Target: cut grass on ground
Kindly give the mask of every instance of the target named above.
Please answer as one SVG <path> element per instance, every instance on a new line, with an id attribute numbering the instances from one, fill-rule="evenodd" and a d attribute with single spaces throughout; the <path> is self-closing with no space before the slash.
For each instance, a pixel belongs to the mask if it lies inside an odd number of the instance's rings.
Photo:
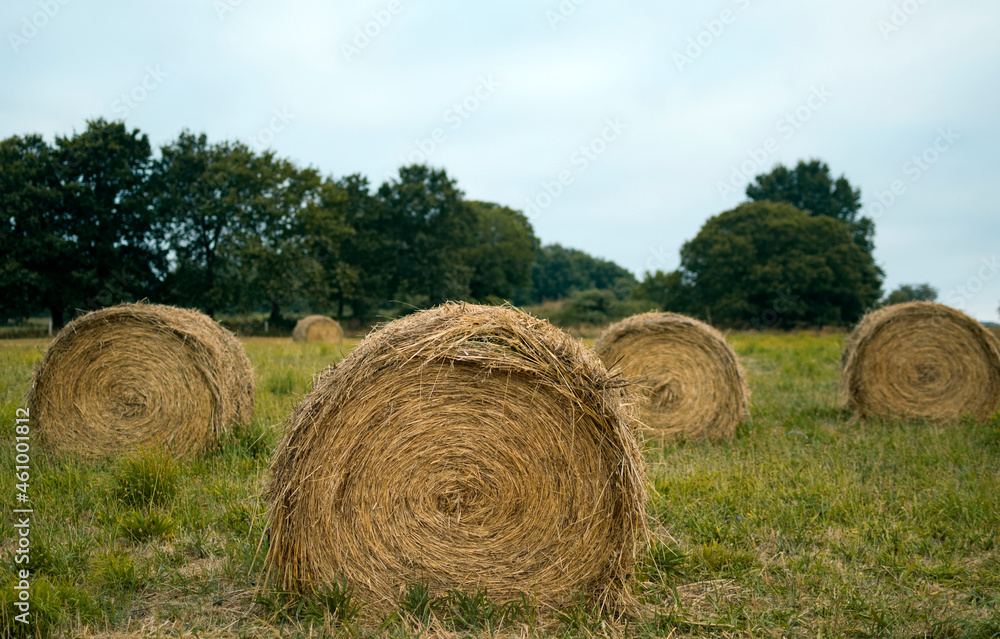
<path id="1" fill-rule="evenodd" d="M 29 493 L 33 507 L 31 597 L 35 636 L 132 637 L 311 637 L 338 634 L 393 636 L 484 635 L 582 636 L 873 637 L 1000 637 L 1000 416 L 980 425 L 968 420 L 948 427 L 895 419 L 857 425 L 838 405 L 838 367 L 843 335 L 729 335 L 744 363 L 753 394 L 751 415 L 731 445 L 646 443 L 651 498 L 647 509 L 655 536 L 637 569 L 641 612 L 618 624 L 585 603 L 549 615 L 527 601 L 493 602 L 485 592 L 457 592 L 435 599 L 413 583 L 390 619 L 371 620 L 352 598 L 350 584 L 339 584 L 304 604 L 263 585 L 259 546 L 264 534 L 264 508 L 258 499 L 281 423 L 310 387 L 313 376 L 343 356 L 340 346 L 255 338 L 244 341 L 257 375 L 257 409 L 251 426 L 229 435 L 213 454 L 193 461 L 166 463 L 152 451 L 97 463 L 51 458 L 34 449 Z M 11 425 L 47 340 L 0 341 L 0 416 Z M 0 571 L 1 636 L 17 635 L 20 626 L 9 617 L 15 596 L 13 513 L 0 530 L 5 562 Z M 13 433 L 9 426 L 9 453 L 0 455 L 0 476 L 14 478 Z M 15 482 L 9 479 L 0 489 L 8 504 L 15 503 Z"/>

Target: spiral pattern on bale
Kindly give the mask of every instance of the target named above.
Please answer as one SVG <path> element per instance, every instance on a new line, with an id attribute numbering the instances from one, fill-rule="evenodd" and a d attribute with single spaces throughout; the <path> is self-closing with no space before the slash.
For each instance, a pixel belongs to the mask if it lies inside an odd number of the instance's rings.
<path id="1" fill-rule="evenodd" d="M 581 596 L 613 608 L 626 605 L 639 543 L 646 537 L 644 465 L 632 432 L 633 420 L 623 379 L 613 377 L 581 344 L 547 322 L 508 307 L 448 304 L 396 320 L 371 333 L 343 362 L 327 371 L 289 419 L 274 459 L 266 493 L 269 508 L 268 571 L 283 590 L 307 594 L 342 577 L 355 588 L 355 595 L 374 610 L 392 609 L 409 584 L 425 583 L 433 595 L 484 588 L 494 602 L 518 599 L 523 592 L 543 604 L 562 606 Z"/>
<path id="2" fill-rule="evenodd" d="M 116 454 L 125 450 L 164 446 L 177 456 L 198 454 L 212 447 L 223 432 L 233 424 L 247 424 L 252 416 L 255 384 L 252 366 L 237 338 L 201 312 L 167 306 L 139 303 L 108 307 L 77 318 L 60 330 L 35 370 L 27 400 L 41 445 L 54 452 L 94 457 Z"/>
<path id="3" fill-rule="evenodd" d="M 311 315 L 298 321 L 293 331 L 293 342 L 329 342 L 338 343 L 343 340 L 343 332 L 339 323 L 331 318 L 320 315 Z"/>
<path id="4" fill-rule="evenodd" d="M 651 434 L 659 437 L 719 441 L 733 437 L 738 424 L 748 411 L 749 394 L 744 375 L 735 352 L 718 330 L 695 319 L 674 313 L 652 312 L 629 317 L 606 328 L 594 345 L 594 349 L 608 368 L 620 367 L 625 376 L 636 383 L 641 393 L 641 421 Z"/>
<path id="5" fill-rule="evenodd" d="M 859 418 L 882 417 L 901 417 L 943 422 L 955 420 L 967 413 L 982 421 L 1000 408 L 1000 342 L 979 322 L 957 310 L 935 302 L 911 302 L 885 307 L 867 314 L 847 338 L 841 364 L 841 381 L 844 401 Z"/>

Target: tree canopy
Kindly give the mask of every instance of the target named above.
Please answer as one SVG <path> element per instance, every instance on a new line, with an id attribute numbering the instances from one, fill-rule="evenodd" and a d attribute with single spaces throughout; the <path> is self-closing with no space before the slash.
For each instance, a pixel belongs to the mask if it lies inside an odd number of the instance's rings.
<path id="1" fill-rule="evenodd" d="M 94 121 L 82 132 L 47 143 L 40 135 L 16 136 L 0 141 L 0 249 L 0 318 L 21 317 L 49 310 L 57 328 L 75 311 L 140 299 L 199 308 L 209 314 L 267 312 L 273 325 L 284 323 L 284 313 L 310 311 L 367 318 L 390 309 L 412 309 L 452 299 L 529 302 L 568 297 L 572 293 L 600 287 L 626 297 L 635 280 L 628 271 L 610 262 L 556 245 L 542 247 L 524 213 L 495 203 L 468 200 L 445 170 L 421 165 L 402 166 L 397 175 L 374 188 L 360 173 L 337 179 L 237 141 L 210 141 L 206 135 L 184 131 L 154 154 L 145 135 L 118 122 Z"/>
<path id="2" fill-rule="evenodd" d="M 808 162 L 800 161 L 793 170 L 779 164 L 769 173 L 758 175 L 745 191 L 750 201 L 767 201 L 788 203 L 812 215 L 828 216 L 842 221 L 848 226 L 856 243 L 870 253 L 873 249 L 874 224 L 870 218 L 857 216 L 861 206 L 860 190 L 852 187 L 844 176 L 834 179 L 828 166 L 819 160 L 813 159 Z"/>
<path id="3" fill-rule="evenodd" d="M 935 301 L 938 296 L 938 291 L 928 283 L 922 284 L 905 284 L 901 285 L 886 296 L 885 304 L 895 304 L 916 301 Z"/>
<path id="4" fill-rule="evenodd" d="M 709 219 L 696 236 L 681 249 L 681 267 L 676 273 L 651 273 L 642 285 L 668 309 L 688 313 L 714 322 L 743 327 L 846 324 L 858 320 L 881 296 L 882 274 L 869 253 L 857 245 L 845 225 L 826 216 L 813 216 L 788 204 L 763 201 L 744 204 Z"/>

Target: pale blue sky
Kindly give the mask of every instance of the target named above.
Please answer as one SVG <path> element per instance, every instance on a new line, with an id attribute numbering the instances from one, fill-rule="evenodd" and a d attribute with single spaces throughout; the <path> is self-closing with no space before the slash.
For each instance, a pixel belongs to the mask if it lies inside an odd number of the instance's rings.
<path id="1" fill-rule="evenodd" d="M 1000 151 L 1000 4 L 992 0 L 858 0 L 806 3 L 787 0 L 721 0 L 705 3 L 573 1 L 483 3 L 390 1 L 327 3 L 310 0 L 186 0 L 167 3 L 67 0 L 7 0 L 0 8 L 1 137 L 38 131 L 48 138 L 82 129 L 89 117 L 121 118 L 146 133 L 157 148 L 185 129 L 273 148 L 282 155 L 336 176 L 361 172 L 377 185 L 406 161 L 425 158 L 457 179 L 467 196 L 528 210 L 539 237 L 616 261 L 641 276 L 646 269 L 676 269 L 679 248 L 710 217 L 739 203 L 747 180 L 777 164 L 819 157 L 861 189 L 868 213 L 876 216 L 876 259 L 886 272 L 887 291 L 902 283 L 928 282 L 940 290 L 941 300 L 984 320 L 997 320 L 1000 301 L 1000 208 L 996 191 Z"/>

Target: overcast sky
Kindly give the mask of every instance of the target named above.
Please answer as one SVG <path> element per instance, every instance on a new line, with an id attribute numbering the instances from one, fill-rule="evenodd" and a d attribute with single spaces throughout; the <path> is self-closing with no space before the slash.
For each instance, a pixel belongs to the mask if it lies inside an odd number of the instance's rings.
<path id="1" fill-rule="evenodd" d="M 47 139 L 81 130 L 90 118 L 120 119 L 148 134 L 155 148 L 173 140 L 185 128 L 214 140 L 239 139 L 336 176 L 362 172 L 377 186 L 403 164 L 421 160 L 449 171 L 469 198 L 498 202 L 527 212 L 539 237 L 613 260 L 641 277 L 646 270 L 677 268 L 680 246 L 695 235 L 707 218 L 739 204 L 753 175 L 816 157 L 861 190 L 866 213 L 876 219 L 876 260 L 886 272 L 886 292 L 902 283 L 929 283 L 940 291 L 940 300 L 984 320 L 998 321 L 1000 290 L 1000 4 L 994 0 L 846 0 L 838 2 L 727 0 L 694 3 L 579 0 L 476 2 L 391 0 L 346 3 L 311 0 L 178 0 L 164 3 L 68 0 L 5 0 L 0 7 L 1 55 L 0 137 L 41 132 Z"/>

